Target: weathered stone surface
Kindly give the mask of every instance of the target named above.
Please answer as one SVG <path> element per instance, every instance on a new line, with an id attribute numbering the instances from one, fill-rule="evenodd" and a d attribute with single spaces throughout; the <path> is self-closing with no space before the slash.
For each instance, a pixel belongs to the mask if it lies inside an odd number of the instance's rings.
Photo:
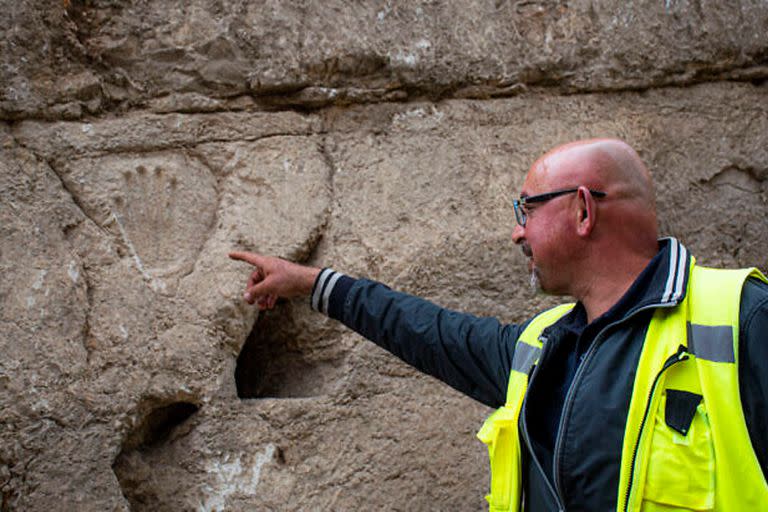
<path id="1" fill-rule="evenodd" d="M 647 88 L 667 84 L 690 84 L 715 77 L 742 80 L 764 80 L 768 75 L 766 26 L 768 13 L 762 0 L 723 2 L 652 1 L 636 2 L 549 1 L 393 2 L 380 3 L 243 1 L 211 2 L 206 1 L 122 2 L 70 0 L 41 8 L 31 1 L 7 2 L 10 13 L 1 27 L 4 32 L 2 81 L 7 84 L 0 93 L 0 117 L 76 118 L 100 111 L 140 107 L 148 101 L 162 109 L 206 111 L 219 102 L 242 95 L 257 95 L 261 104 L 315 106 L 389 100 L 412 96 L 484 98 L 517 94 L 526 86 L 555 86 L 564 92 Z"/>
<path id="2" fill-rule="evenodd" d="M 482 493 L 453 493 L 453 488 L 470 485 L 481 489 L 487 477 L 480 471 L 467 471 L 467 467 L 483 466 L 485 454 L 460 440 L 447 441 L 446 435 L 472 438 L 472 426 L 454 413 L 459 409 L 479 423 L 485 411 L 483 407 L 469 404 L 456 393 L 447 393 L 435 383 L 400 371 L 371 387 L 371 374 L 380 372 L 365 354 L 364 359 L 354 358 L 343 381 L 347 391 L 330 398 L 221 402 L 202 411 L 167 443 L 119 458 L 115 468 L 133 510 L 253 510 L 316 509 L 353 510 L 379 506 L 417 510 L 430 510 L 436 502 L 466 510 L 481 509 Z M 435 453 L 450 453 L 451 459 L 435 464 Z M 432 400 L 413 400 L 414 394 L 432 395 Z"/>
<path id="3" fill-rule="evenodd" d="M 114 417 L 96 417 L 93 410 L 104 403 L 104 397 L 79 392 L 79 383 L 88 377 L 89 296 L 90 288 L 84 260 L 71 245 L 67 235 L 79 221 L 79 212 L 68 198 L 55 174 L 31 154 L 16 147 L 7 130 L 3 128 L 0 164 L 0 188 L 3 197 L 0 214 L 3 245 L 0 251 L 0 267 L 4 276 L 0 289 L 0 384 L 2 390 L 2 420 L 0 424 L 0 466 L 2 470 L 2 503 L 4 508 L 24 508 L 25 501 L 40 509 L 84 502 L 113 509 L 122 502 L 116 480 L 109 470 L 112 458 L 108 438 L 114 436 Z M 75 494 L 62 492 L 66 482 L 82 490 Z M 109 409 L 121 407 L 116 400 Z"/>
<path id="4" fill-rule="evenodd" d="M 85 113 L 98 110 L 102 108 L 101 81 L 96 70 L 89 67 L 84 50 L 77 36 L 77 29 L 67 15 L 62 2 L 51 2 L 46 5 L 30 1 L 17 2 L 8 0 L 0 4 L 4 13 L 0 25 L 0 63 L 0 118 L 22 118 L 30 116 L 45 116 L 53 118 L 79 118 Z"/>
<path id="5" fill-rule="evenodd" d="M 201 115 L 170 114 L 166 115 L 141 114 L 103 120 L 97 123 L 48 123 L 33 121 L 25 121 L 18 124 L 13 133 L 20 141 L 47 159 L 58 160 L 63 157 L 92 156 L 115 153 L 156 151 L 171 148 L 188 147 L 207 142 L 252 141 L 272 136 L 285 135 L 306 135 L 320 130 L 312 118 L 289 112 L 276 114 L 258 113 L 221 113 Z"/>
<path id="6" fill-rule="evenodd" d="M 3 282 L 3 357 L 4 411 L 8 411 L 1 463 L 8 473 L 3 504 L 24 509 L 54 506 L 59 495 L 74 508 L 99 510 L 123 503 L 111 465 L 120 453 L 130 453 L 162 441 L 169 428 L 220 393 L 234 397 L 234 360 L 253 323 L 254 311 L 244 309 L 238 300 L 243 272 L 225 257 L 228 249 L 258 247 L 291 258 L 307 257 L 327 217 L 329 172 L 319 139 L 279 137 L 248 144 L 249 135 L 240 136 L 237 143 L 218 143 L 193 150 L 156 150 L 150 136 L 124 153 L 97 144 L 61 147 L 56 152 L 40 151 L 50 164 L 19 146 L 4 128 L 3 213 L 3 268 L 13 277 Z M 53 126 L 58 141 L 91 126 L 96 133 L 108 132 L 98 123 Z M 99 476 L 82 485 L 69 487 L 91 473 Z M 272 226 L 270 230 L 257 229 L 259 224 Z M 71 474 L 63 469 L 75 464 Z M 30 236 L 36 243 L 23 243 Z"/>
<path id="7" fill-rule="evenodd" d="M 231 249 L 256 250 L 376 279 L 458 309 L 517 322 L 558 301 L 529 292 L 523 256 L 511 245 L 511 203 L 531 162 L 546 149 L 569 140 L 594 136 L 620 136 L 635 146 L 655 174 L 662 233 L 680 237 L 704 264 L 768 266 L 768 169 L 767 8 L 763 2 L 536 2 L 388 2 L 370 5 L 326 2 L 71 2 L 5 2 L 0 46 L 0 132 L 0 447 L 0 510 L 252 510 L 319 509 L 482 510 L 487 476 L 484 448 L 472 436 L 488 410 L 401 363 L 298 301 L 285 303 L 259 317 L 239 299 L 249 269 L 225 258 Z"/>
<path id="8" fill-rule="evenodd" d="M 146 154 L 123 154 L 98 158 L 76 159 L 57 168 L 66 189 L 72 193 L 87 216 L 110 233 L 120 253 L 129 256 L 138 272 L 153 290 L 170 293 L 167 279 L 191 273 L 194 264 L 213 225 L 217 201 L 214 176 L 202 163 L 178 152 L 159 152 Z M 190 215 L 190 205 L 194 205 L 195 216 Z"/>

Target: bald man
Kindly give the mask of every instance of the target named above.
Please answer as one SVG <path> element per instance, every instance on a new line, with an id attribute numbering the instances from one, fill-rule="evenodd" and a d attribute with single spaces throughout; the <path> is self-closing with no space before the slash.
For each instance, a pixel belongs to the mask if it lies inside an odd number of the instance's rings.
<path id="1" fill-rule="evenodd" d="M 271 309 L 278 297 L 310 296 L 312 308 L 340 321 L 412 365 L 496 410 L 477 435 L 488 445 L 492 469 L 490 510 L 556 511 L 561 510 L 768 510 L 768 371 L 768 284 L 756 269 L 725 271 L 702 268 L 675 238 L 658 239 L 653 183 L 647 168 L 632 148 L 620 140 L 602 139 L 570 143 L 550 151 L 532 165 L 513 208 L 517 222 L 512 237 L 528 258 L 532 285 L 546 293 L 573 297 L 577 301 L 542 313 L 520 325 L 502 325 L 496 320 L 449 311 L 422 299 L 393 291 L 379 283 L 250 253 L 229 254 L 255 266 L 247 284 L 244 300 Z"/>

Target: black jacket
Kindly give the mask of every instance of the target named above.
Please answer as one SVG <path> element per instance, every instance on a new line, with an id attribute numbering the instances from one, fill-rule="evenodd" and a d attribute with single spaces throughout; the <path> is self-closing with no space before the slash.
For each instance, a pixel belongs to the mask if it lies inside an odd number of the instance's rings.
<path id="1" fill-rule="evenodd" d="M 564 509 L 592 511 L 616 509 L 622 440 L 637 363 L 646 331 L 655 308 L 673 307 L 685 297 L 690 257 L 676 239 L 663 239 L 657 255 L 613 308 L 587 326 L 584 309 L 578 303 L 572 312 L 544 331 L 547 341 L 531 381 L 521 416 L 521 433 L 524 442 L 523 481 L 527 512 Z M 318 276 L 311 304 L 386 349 L 418 369 L 433 376 L 486 405 L 497 407 L 503 405 L 516 341 L 527 324 L 504 325 L 491 318 L 482 318 L 447 310 L 422 299 L 390 290 L 378 282 L 353 279 L 326 269 Z M 743 289 L 740 308 L 739 375 L 742 404 L 751 440 L 764 475 L 768 475 L 768 284 L 750 279 Z"/>

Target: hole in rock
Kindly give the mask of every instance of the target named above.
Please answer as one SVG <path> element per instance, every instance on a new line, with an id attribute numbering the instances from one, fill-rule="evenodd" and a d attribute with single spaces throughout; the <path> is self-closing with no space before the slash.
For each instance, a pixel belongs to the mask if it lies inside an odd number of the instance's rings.
<path id="1" fill-rule="evenodd" d="M 131 434 L 126 442 L 126 447 L 151 447 L 166 440 L 169 436 L 173 428 L 181 424 L 199 409 L 197 405 L 187 402 L 177 402 L 171 404 L 156 408 L 149 413 L 139 427 Z"/>
<path id="2" fill-rule="evenodd" d="M 317 346 L 317 336 L 307 331 L 306 326 L 300 325 L 303 319 L 294 315 L 294 307 L 289 303 L 283 303 L 274 310 L 261 313 L 242 349 L 237 359 L 235 375 L 238 398 L 293 398 L 317 396 L 327 393 L 337 377 L 339 354 L 329 354 L 327 350 L 320 350 Z"/>
<path id="3" fill-rule="evenodd" d="M 199 410 L 199 406 L 190 402 L 180 401 L 168 404 L 152 406 L 145 404 L 139 406 L 139 411 L 150 410 L 142 418 L 137 427 L 126 437 L 121 451 L 113 465 L 113 470 L 119 482 L 123 494 L 129 503 L 131 512 L 166 510 L 162 479 L 157 479 L 152 459 L 162 453 L 163 448 L 172 437 L 174 430 L 180 427 L 195 413 Z"/>

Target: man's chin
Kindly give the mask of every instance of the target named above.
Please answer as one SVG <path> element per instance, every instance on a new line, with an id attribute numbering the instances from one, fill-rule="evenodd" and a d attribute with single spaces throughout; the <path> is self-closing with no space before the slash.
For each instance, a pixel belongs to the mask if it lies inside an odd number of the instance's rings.
<path id="1" fill-rule="evenodd" d="M 538 267 L 533 266 L 529 275 L 529 284 L 531 289 L 534 293 L 538 295 L 555 296 L 564 295 L 563 293 L 559 293 L 553 290 L 544 283 L 542 279 Z"/>

